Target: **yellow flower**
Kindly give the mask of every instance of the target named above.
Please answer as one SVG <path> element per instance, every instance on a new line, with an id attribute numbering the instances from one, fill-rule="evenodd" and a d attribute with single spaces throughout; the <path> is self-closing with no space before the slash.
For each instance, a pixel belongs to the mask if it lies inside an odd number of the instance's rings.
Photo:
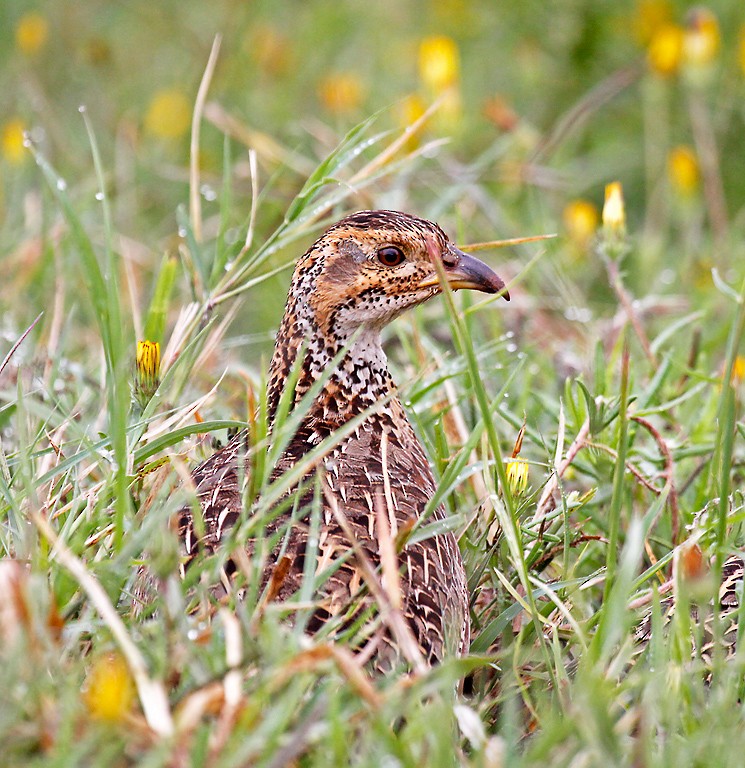
<path id="1" fill-rule="evenodd" d="M 332 73 L 323 79 L 318 88 L 318 94 L 323 105 L 331 114 L 344 115 L 356 112 L 360 107 L 364 94 L 364 87 L 359 77 L 353 73 Z"/>
<path id="2" fill-rule="evenodd" d="M 128 668 L 123 658 L 117 653 L 110 653 L 96 660 L 88 673 L 84 695 L 84 701 L 89 712 L 94 718 L 110 722 L 121 722 L 132 709 L 135 693 L 133 681 Z"/>
<path id="3" fill-rule="evenodd" d="M 615 181 L 605 186 L 605 199 L 602 214 L 602 220 L 603 226 L 607 233 L 623 233 L 625 229 L 626 218 L 622 187 L 621 182 Z"/>
<path id="4" fill-rule="evenodd" d="M 397 113 L 398 121 L 401 128 L 407 128 L 411 126 L 424 115 L 426 108 L 422 98 L 415 94 L 410 94 L 401 101 L 398 106 Z M 413 151 L 418 145 L 421 132 L 424 126 L 420 125 L 407 141 L 407 147 L 408 151 Z"/>
<path id="5" fill-rule="evenodd" d="M 514 444 L 511 458 L 507 461 L 505 469 L 507 480 L 511 493 L 515 496 L 522 495 L 527 487 L 529 471 L 529 466 L 527 462 L 519 457 L 522 447 L 526 426 L 524 423 L 519 431 Z"/>
<path id="6" fill-rule="evenodd" d="M 599 215 L 597 207 L 591 202 L 585 199 L 576 199 L 568 203 L 565 207 L 562 215 L 564 226 L 571 241 L 580 248 L 584 248 L 589 244 L 597 229 L 599 222 Z"/>
<path id="7" fill-rule="evenodd" d="M 24 54 L 30 56 L 39 52 L 43 47 L 47 41 L 49 32 L 48 23 L 44 16 L 37 12 L 28 12 L 21 17 L 16 27 L 15 36 L 17 48 Z"/>
<path id="8" fill-rule="evenodd" d="M 650 67 L 656 74 L 666 77 L 676 74 L 680 68 L 683 57 L 683 47 L 684 31 L 680 26 L 673 24 L 665 24 L 654 33 L 647 49 L 647 60 Z"/>
<path id="9" fill-rule="evenodd" d="M 668 155 L 667 162 L 668 177 L 673 188 L 684 195 L 691 195 L 699 187 L 700 174 L 698 160 L 693 150 L 689 146 L 681 145 L 673 148 Z"/>
<path id="10" fill-rule="evenodd" d="M 648 45 L 656 32 L 663 26 L 671 22 L 673 15 L 673 10 L 669 0 L 638 0 L 634 22 L 635 29 L 637 37 L 643 45 Z"/>
<path id="11" fill-rule="evenodd" d="M 13 118 L 3 125 L 0 140 L 0 146 L 2 150 L 2 155 L 10 164 L 17 165 L 21 164 L 27 157 L 27 149 L 24 145 L 24 136 L 26 129 L 25 123 L 19 118 Z"/>
<path id="12" fill-rule="evenodd" d="M 191 113 L 190 104 L 185 95 L 177 89 L 165 89 L 156 92 L 151 101 L 145 117 L 145 127 L 148 132 L 160 138 L 167 139 L 178 139 L 187 132 L 191 119 Z"/>
<path id="13" fill-rule="evenodd" d="M 525 491 L 527 487 L 529 474 L 529 463 L 519 457 L 508 459 L 506 466 L 506 474 L 508 483 L 512 494 L 516 496 L 522 495 Z"/>
<path id="14" fill-rule="evenodd" d="M 696 67 L 706 67 L 716 59 L 720 45 L 720 34 L 718 22 L 716 16 L 706 8 L 700 7 L 692 10 L 687 17 L 683 42 L 683 56 L 687 66 Z"/>
<path id="15" fill-rule="evenodd" d="M 155 393 L 160 383 L 160 347 L 158 343 L 145 340 L 137 342 L 136 366 L 134 394 L 137 401 L 143 408 Z"/>
<path id="16" fill-rule="evenodd" d="M 250 48 L 250 54 L 255 60 L 262 71 L 269 76 L 280 76 L 286 74 L 291 70 L 292 61 L 290 43 L 287 37 L 274 26 L 267 24 L 260 24 L 254 31 L 247 43 Z"/>
<path id="17" fill-rule="evenodd" d="M 745 357 L 741 356 L 737 356 L 733 362 L 732 375 L 732 383 L 738 386 L 745 381 Z"/>
<path id="18" fill-rule="evenodd" d="M 423 83 L 436 94 L 440 94 L 450 88 L 457 85 L 459 78 L 459 52 L 455 41 L 451 38 L 444 36 L 430 36 L 421 41 L 419 48 L 419 74 Z"/>

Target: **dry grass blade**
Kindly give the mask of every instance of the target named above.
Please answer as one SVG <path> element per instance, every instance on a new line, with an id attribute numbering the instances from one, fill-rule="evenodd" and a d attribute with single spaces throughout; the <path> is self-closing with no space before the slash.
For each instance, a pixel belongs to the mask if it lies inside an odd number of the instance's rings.
<path id="1" fill-rule="evenodd" d="M 368 676 L 351 651 L 341 645 L 321 644 L 300 653 L 291 659 L 289 663 L 281 670 L 277 680 L 277 686 L 284 685 L 287 680 L 295 676 L 298 672 L 315 669 L 321 663 L 330 659 L 334 661 L 340 671 L 361 698 L 377 710 L 382 704 L 382 699 L 373 686 Z"/>
<path id="2" fill-rule="evenodd" d="M 40 320 L 44 313 L 41 312 L 13 345 L 5 357 L 0 365 L 0 376 L 9 362 L 13 355 Z"/>
<path id="3" fill-rule="evenodd" d="M 500 240 L 473 243 L 457 246 L 462 250 L 469 252 L 484 250 L 494 249 L 528 243 L 546 240 L 555 238 L 559 235 L 552 233 L 548 234 L 511 238 Z"/>
<path id="4" fill-rule="evenodd" d="M 590 422 L 588 417 L 582 425 L 576 437 L 568 449 L 565 458 L 555 468 L 541 495 L 531 522 L 536 523 L 542 520 L 549 510 L 549 505 L 552 499 L 554 493 L 558 487 L 559 478 L 563 477 L 567 470 L 571 465 L 577 454 L 586 444 L 590 429 Z"/>
<path id="5" fill-rule="evenodd" d="M 198 91 L 192 116 L 190 150 L 190 213 L 194 236 L 197 243 L 202 242 L 202 227 L 201 204 L 199 177 L 199 157 L 200 127 L 207 95 L 217 61 L 221 43 L 221 34 L 215 36 L 208 60 Z"/>
<path id="6" fill-rule="evenodd" d="M 84 563 L 67 548 L 44 518 L 38 512 L 32 511 L 30 515 L 35 525 L 54 547 L 53 554 L 73 576 L 86 593 L 113 635 L 126 660 L 135 683 L 145 718 L 149 726 L 157 735 L 168 736 L 173 733 L 173 722 L 167 696 L 163 684 L 150 678 L 145 661 L 139 650 L 130 637 L 120 617 L 100 583 L 87 569 Z"/>

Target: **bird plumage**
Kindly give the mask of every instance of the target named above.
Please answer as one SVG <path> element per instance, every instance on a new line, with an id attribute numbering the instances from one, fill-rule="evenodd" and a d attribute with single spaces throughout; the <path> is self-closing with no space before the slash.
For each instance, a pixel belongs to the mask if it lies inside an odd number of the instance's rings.
<path id="1" fill-rule="evenodd" d="M 718 591 L 717 619 L 721 624 L 716 632 L 713 625 L 714 615 L 708 593 L 702 606 L 695 602 L 689 606 L 691 623 L 697 627 L 692 637 L 693 644 L 692 655 L 701 658 L 707 666 L 711 665 L 715 644 L 715 638 L 718 637 L 723 656 L 727 658 L 734 657 L 737 649 L 740 603 L 745 575 L 745 559 L 742 554 L 732 554 L 723 562 Z M 665 631 L 674 619 L 679 600 L 676 593 L 660 601 L 662 626 Z M 650 611 L 638 625 L 635 630 L 635 639 L 642 648 L 652 639 L 654 621 Z"/>
<path id="2" fill-rule="evenodd" d="M 328 574 L 315 596 L 317 606 L 306 628 L 314 632 L 332 617 L 343 618 L 343 627 L 355 621 L 374 604 L 363 569 L 364 560 L 377 568 L 385 556 L 383 550 L 398 541 L 400 611 L 426 663 L 467 649 L 470 631 L 466 575 L 456 539 L 449 531 L 421 541 L 402 543 L 401 538 L 421 517 L 435 490 L 435 480 L 425 453 L 397 395 L 381 344 L 380 330 L 397 315 L 441 292 L 439 269 L 452 289 L 467 288 L 506 295 L 503 283 L 485 264 L 455 248 L 436 224 L 396 211 L 361 211 L 328 228 L 296 264 L 269 371 L 267 398 L 270 425 L 274 421 L 287 381 L 295 381 L 290 403 L 296 408 L 313 386 L 321 386 L 271 474 L 274 479 L 291 469 L 325 439 L 357 418 L 356 426 L 334 444 L 305 478 L 304 513 L 297 516 L 282 540 L 282 575 L 273 586 L 273 599 L 284 600 L 298 593 L 303 581 L 309 534 L 308 515 L 314 496 L 314 478 L 320 479 L 320 532 L 312 550 L 316 552 L 315 574 Z M 195 525 L 191 511 L 185 511 L 180 526 L 187 554 L 219 547 L 227 531 L 251 511 L 243 508 L 242 481 L 245 475 L 246 434 L 242 433 L 193 472 L 204 527 Z M 401 657 L 399 643 L 385 625 L 367 620 L 362 624 L 371 628 L 361 650 L 381 668 L 390 668 Z M 281 531 L 290 521 L 290 511 L 276 516 L 264 532 L 265 537 Z M 264 571 L 264 586 L 276 572 L 279 544 Z M 442 506 L 432 512 L 433 521 L 445 517 Z"/>

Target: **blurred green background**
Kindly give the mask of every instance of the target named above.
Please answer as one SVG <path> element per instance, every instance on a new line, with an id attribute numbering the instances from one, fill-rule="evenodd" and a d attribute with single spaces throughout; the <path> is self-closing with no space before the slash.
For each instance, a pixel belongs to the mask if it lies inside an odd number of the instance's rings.
<path id="1" fill-rule="evenodd" d="M 552 231 L 568 236 L 553 248 L 552 266 L 535 289 L 560 302 L 577 287 L 591 302 L 605 299 L 588 246 L 597 223 L 605 184 L 617 178 L 623 183 L 631 232 L 638 236 L 638 249 L 628 271 L 630 287 L 664 292 L 709 289 L 712 265 L 736 278 L 745 189 L 745 154 L 742 150 L 745 109 L 745 12 L 740 0 L 720 0 L 703 7 L 665 0 L 609 3 L 580 0 L 505 2 L 438 0 L 271 2 L 9 2 L 0 8 L 0 255 L 16 279 L 0 301 L 11 303 L 20 287 L 41 299 L 49 294 L 55 271 L 34 238 L 48 238 L 55 214 L 42 178 L 22 140 L 25 131 L 65 179 L 94 231 L 99 219 L 89 141 L 77 108 L 85 104 L 100 144 L 116 226 L 135 272 L 145 283 L 176 236 L 176 209 L 187 202 L 190 120 L 196 93 L 215 35 L 223 35 L 220 56 L 208 96 L 200 150 L 205 218 L 218 212 L 217 194 L 227 174 L 232 185 L 233 237 L 242 238 L 251 197 L 247 148 L 257 149 L 262 212 L 257 224 L 257 241 L 270 232 L 311 170 L 358 121 L 382 110 L 372 131 L 403 129 L 438 99 L 441 107 L 410 145 L 443 139 L 413 165 L 360 196 L 358 207 L 398 207 L 436 218 L 463 242 Z M 275 277 L 253 303 L 248 329 L 269 330 L 278 319 L 286 276 Z M 226 132 L 231 137 L 230 169 L 224 164 Z"/>

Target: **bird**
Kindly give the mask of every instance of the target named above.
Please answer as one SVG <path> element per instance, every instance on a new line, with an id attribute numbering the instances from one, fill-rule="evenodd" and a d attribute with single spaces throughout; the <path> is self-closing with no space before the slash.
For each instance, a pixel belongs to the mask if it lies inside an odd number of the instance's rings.
<path id="1" fill-rule="evenodd" d="M 333 444 L 306 477 L 300 512 L 282 511 L 266 526 L 264 537 L 280 532 L 280 542 L 269 557 L 260 582 L 273 600 L 285 601 L 298 594 L 303 581 L 310 538 L 310 511 L 313 505 L 313 477 L 320 486 L 320 528 L 311 550 L 318 560 L 313 571 L 330 573 L 314 596 L 315 607 L 304 628 L 312 635 L 336 618 L 341 628 L 362 624 L 364 631 L 354 653 L 380 671 L 414 660 L 428 668 L 448 655 L 460 655 L 468 651 L 470 631 L 469 598 L 464 564 L 455 536 L 449 530 L 422 540 L 406 541 L 406 534 L 420 520 L 437 486 L 423 446 L 406 414 L 390 372 L 381 341 L 381 331 L 393 318 L 441 293 L 443 278 L 451 290 L 469 289 L 510 299 L 503 280 L 484 262 L 458 249 L 437 224 L 407 213 L 390 210 L 367 210 L 353 213 L 329 227 L 296 263 L 271 360 L 266 394 L 270 435 L 289 380 L 292 384 L 290 409 L 297 408 L 310 392 L 311 401 L 270 475 L 280 478 L 330 436 Z M 244 507 L 242 487 L 249 469 L 246 462 L 248 434 L 243 430 L 192 472 L 198 504 L 184 509 L 178 525 L 186 558 L 217 551 L 231 529 L 252 512 Z M 375 621 L 376 604 L 392 594 L 390 608 L 401 623 Z M 385 553 L 395 558 L 394 567 L 387 570 L 392 590 L 373 589 L 386 580 Z M 229 560 L 223 576 L 229 579 L 237 567 Z M 445 518 L 440 505 L 431 513 L 434 521 Z M 245 546 L 250 554 L 256 551 L 258 541 L 249 539 Z M 333 436 L 341 429 L 345 434 L 334 442 Z"/>
<path id="2" fill-rule="evenodd" d="M 722 658 L 731 659 L 736 655 L 738 643 L 740 604 L 745 576 L 745 555 L 741 553 L 730 554 L 723 562 L 718 587 L 716 613 L 720 631 L 716 632 L 713 625 L 715 612 L 709 598 L 711 591 L 706 578 L 708 570 L 698 547 L 681 547 L 676 554 L 682 555 L 674 560 L 676 576 L 672 583 L 677 586 L 679 581 L 685 579 L 693 583 L 687 587 L 689 592 L 693 586 L 695 597 L 700 598 L 702 592 L 705 596 L 703 604 L 699 599 L 690 600 L 690 595 L 686 602 L 690 611 L 691 649 L 692 659 L 700 658 L 707 670 L 711 670 L 717 635 Z M 638 650 L 642 651 L 651 641 L 654 629 L 652 612 L 648 611 L 635 628 L 634 635 Z M 660 600 L 661 629 L 666 633 L 674 620 L 679 600 L 678 595 L 674 594 Z M 693 566 L 679 565 L 687 560 L 693 562 Z M 697 583 L 704 588 L 696 590 Z M 693 551 L 694 557 L 687 554 Z"/>

